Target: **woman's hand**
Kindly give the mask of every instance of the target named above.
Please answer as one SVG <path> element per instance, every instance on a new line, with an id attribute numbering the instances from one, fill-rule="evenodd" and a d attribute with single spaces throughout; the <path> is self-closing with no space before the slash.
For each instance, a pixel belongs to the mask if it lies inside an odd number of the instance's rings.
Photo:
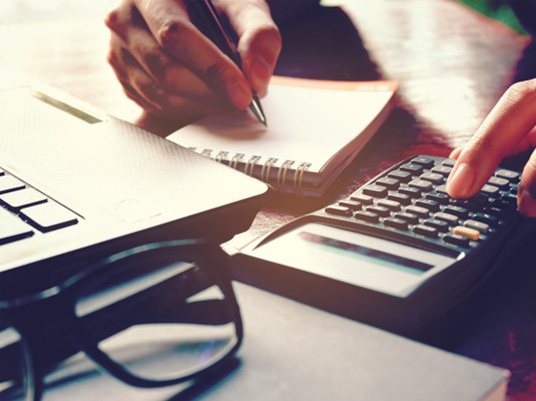
<path id="1" fill-rule="evenodd" d="M 227 17 L 239 38 L 238 49 L 241 56 L 243 72 L 207 38 L 192 23 L 184 0 L 123 0 L 120 5 L 107 16 L 106 23 L 112 32 L 108 59 L 126 94 L 148 112 L 183 124 L 201 116 L 231 108 L 246 109 L 252 100 L 252 89 L 261 95 L 265 93 L 281 48 L 280 34 L 270 15 L 269 8 L 264 0 L 213 0 L 219 12 Z"/>
<path id="2" fill-rule="evenodd" d="M 513 84 L 501 98 L 472 138 L 466 145 L 453 151 L 450 157 L 457 160 L 447 182 L 447 190 L 450 196 L 457 198 L 466 198 L 475 195 L 487 181 L 502 159 L 507 156 L 531 149 L 536 148 L 536 79 Z M 536 217 L 536 149 L 523 169 L 517 197 L 519 211 L 528 216 Z"/>

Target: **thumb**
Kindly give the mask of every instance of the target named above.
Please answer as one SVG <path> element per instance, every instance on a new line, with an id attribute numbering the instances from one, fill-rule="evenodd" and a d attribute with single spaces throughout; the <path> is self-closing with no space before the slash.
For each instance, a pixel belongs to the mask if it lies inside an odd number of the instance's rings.
<path id="1" fill-rule="evenodd" d="M 238 49 L 241 56 L 243 71 L 252 87 L 257 93 L 263 95 L 266 91 L 281 49 L 281 37 L 278 29 L 270 14 L 269 8 L 264 0 L 250 0 L 246 1 L 228 0 L 221 0 L 219 4 L 221 11 L 225 14 L 239 38 Z"/>

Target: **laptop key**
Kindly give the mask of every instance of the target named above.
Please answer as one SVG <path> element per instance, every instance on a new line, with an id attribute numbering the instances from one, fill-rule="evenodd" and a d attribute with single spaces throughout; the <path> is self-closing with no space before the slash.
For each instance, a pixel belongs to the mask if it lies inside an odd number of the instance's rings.
<path id="1" fill-rule="evenodd" d="M 30 188 L 27 188 L 19 190 L 0 195 L 0 201 L 11 209 L 16 210 L 26 207 L 36 205 L 47 201 L 47 197 L 34 189 Z"/>
<path id="2" fill-rule="evenodd" d="M 32 236 L 34 233 L 30 226 L 26 224 L 6 210 L 0 207 L 0 244 L 11 242 Z"/>
<path id="3" fill-rule="evenodd" d="M 2 194 L 21 189 L 25 188 L 25 184 L 21 181 L 14 177 L 9 175 L 2 175 L 4 176 L 0 176 L 0 194 Z"/>
<path id="4" fill-rule="evenodd" d="M 37 205 L 21 209 L 21 215 L 31 224 L 40 230 L 46 232 L 65 227 L 76 224 L 78 220 L 77 216 L 69 210 L 62 206 L 54 202 L 48 202 Z"/>

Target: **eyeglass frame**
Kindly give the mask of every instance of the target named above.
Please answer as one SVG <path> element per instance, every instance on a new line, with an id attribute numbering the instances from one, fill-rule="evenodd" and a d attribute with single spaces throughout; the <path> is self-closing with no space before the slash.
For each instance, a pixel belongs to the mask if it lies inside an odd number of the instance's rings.
<path id="1" fill-rule="evenodd" d="M 238 303 L 233 289 L 230 266 L 228 261 L 229 257 L 219 246 L 203 239 L 182 239 L 145 244 L 115 253 L 94 263 L 59 283 L 36 293 L 7 300 L 0 300 L 0 314 L 5 314 L 4 320 L 8 327 L 13 327 L 21 337 L 26 370 L 25 390 L 29 391 L 27 400 L 37 401 L 41 399 L 43 392 L 43 377 L 48 372 L 44 365 L 48 361 L 42 347 L 37 347 L 37 337 L 31 329 L 35 322 L 25 322 L 22 318 L 40 312 L 38 308 L 53 311 L 55 317 L 65 320 L 61 326 L 70 335 L 68 340 L 74 349 L 64 349 L 69 354 L 62 357 L 53 356 L 55 365 L 81 351 L 109 374 L 123 382 L 135 387 L 146 388 L 153 388 L 169 386 L 209 376 L 223 367 L 236 353 L 243 341 L 243 324 Z M 131 373 L 99 348 L 97 342 L 84 333 L 75 312 L 78 290 L 94 277 L 111 264 L 134 255 L 149 251 L 166 250 L 180 248 L 177 260 L 189 261 L 208 269 L 216 286 L 221 290 L 228 305 L 231 319 L 236 331 L 236 343 L 228 350 L 226 354 L 212 364 L 192 373 L 172 379 L 158 380 L 142 378 Z"/>

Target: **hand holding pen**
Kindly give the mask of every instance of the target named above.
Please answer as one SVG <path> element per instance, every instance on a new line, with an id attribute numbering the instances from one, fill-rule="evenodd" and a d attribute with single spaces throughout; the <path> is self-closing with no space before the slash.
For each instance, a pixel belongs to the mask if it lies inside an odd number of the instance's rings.
<path id="1" fill-rule="evenodd" d="M 109 60 L 127 95 L 148 112 L 184 124 L 201 116 L 233 108 L 246 109 L 252 105 L 254 92 L 262 96 L 265 92 L 281 47 L 280 35 L 264 0 L 213 0 L 218 14 L 227 18 L 238 39 L 236 48 L 240 57 L 240 64 L 223 51 L 192 22 L 190 2 L 204 2 L 204 0 L 122 0 L 121 5 L 108 15 L 106 23 L 112 32 Z"/>

